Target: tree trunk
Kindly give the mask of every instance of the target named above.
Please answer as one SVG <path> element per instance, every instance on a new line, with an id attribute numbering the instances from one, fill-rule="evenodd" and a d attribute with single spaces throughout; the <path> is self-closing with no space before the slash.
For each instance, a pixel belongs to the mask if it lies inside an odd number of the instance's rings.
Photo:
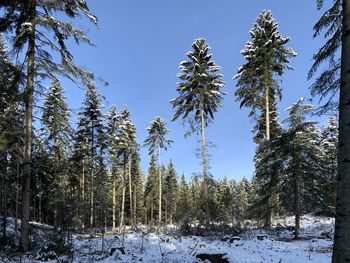
<path id="1" fill-rule="evenodd" d="M 112 231 L 115 231 L 116 215 L 116 176 L 114 172 L 113 177 L 113 183 L 112 188 L 113 186 L 112 193 Z"/>
<path id="2" fill-rule="evenodd" d="M 4 173 L 0 175 L 1 180 L 0 183 L 1 190 L 0 197 L 0 208 L 1 212 L 2 220 L 0 220 L 2 229 L 2 238 L 1 243 L 4 247 L 6 244 L 6 221 L 7 217 L 6 212 L 6 188 L 5 177 L 9 176 L 8 175 L 8 162 L 6 157 L 6 166 L 7 166 L 6 170 L 6 174 Z"/>
<path id="3" fill-rule="evenodd" d="M 85 160 L 83 157 L 82 164 L 82 169 L 81 186 L 81 196 L 80 198 L 81 202 L 80 206 L 82 207 L 82 219 L 80 220 L 81 228 L 84 229 L 85 229 L 85 221 L 86 217 L 85 204 Z"/>
<path id="4" fill-rule="evenodd" d="M 119 231 L 121 232 L 124 224 L 124 220 L 125 206 L 125 199 L 126 185 L 125 187 L 126 164 L 125 157 L 124 160 L 124 164 L 122 186 L 122 199 L 121 206 L 120 223 L 120 227 Z"/>
<path id="5" fill-rule="evenodd" d="M 337 193 L 336 210 L 334 243 L 332 263 L 350 262 L 350 179 L 350 98 L 350 26 L 350 0 L 343 0 L 343 17 L 341 63 L 341 67 L 339 107 L 339 136 L 338 159 L 338 170 Z"/>
<path id="6" fill-rule="evenodd" d="M 91 177 L 90 202 L 90 227 L 92 227 L 94 223 L 94 123 L 92 119 L 91 126 L 91 166 L 90 170 L 91 168 L 90 174 L 91 172 Z"/>
<path id="7" fill-rule="evenodd" d="M 15 232 L 17 232 L 18 228 L 19 207 L 19 202 L 20 182 L 20 150 L 19 143 L 17 143 L 17 152 L 16 169 L 16 196 L 15 213 Z"/>
<path id="8" fill-rule="evenodd" d="M 134 198 L 134 208 L 133 206 L 134 210 L 134 224 L 137 224 L 137 201 L 136 190 L 136 186 L 134 183 L 134 190 L 133 194 Z"/>
<path id="9" fill-rule="evenodd" d="M 202 155 L 203 175 L 203 183 L 204 187 L 205 203 L 206 207 L 205 211 L 206 215 L 205 221 L 206 227 L 209 227 L 210 220 L 209 207 L 209 202 L 208 187 L 207 168 L 207 164 L 206 157 L 207 153 L 206 152 L 205 133 L 205 124 L 204 115 L 203 104 L 201 107 L 200 113 L 201 111 L 201 126 L 202 146 Z"/>
<path id="10" fill-rule="evenodd" d="M 36 4 L 36 0 L 30 0 L 30 11 L 28 19 L 32 25 L 32 29 L 30 33 L 28 44 L 27 61 L 27 81 L 25 90 L 24 94 L 25 108 L 24 140 L 24 158 L 23 169 L 22 192 L 22 207 L 21 230 L 21 247 L 23 251 L 27 251 L 29 247 L 29 229 L 30 207 L 30 186 L 31 164 L 32 133 L 33 111 L 33 96 L 34 88 L 35 66 L 35 22 Z"/>
<path id="11" fill-rule="evenodd" d="M 125 208 L 125 195 L 126 189 L 125 185 L 123 185 L 122 192 L 122 197 L 121 208 L 120 223 L 120 231 L 121 231 L 124 224 L 124 220 Z M 123 184 L 125 184 L 124 181 Z"/>
<path id="12" fill-rule="evenodd" d="M 270 96 L 268 87 L 266 87 L 265 90 L 265 114 L 266 120 L 265 124 L 266 128 L 266 144 L 268 148 L 267 150 L 269 155 L 270 148 L 269 144 L 270 138 L 270 119 L 269 100 L 269 96 Z M 266 207 L 266 215 L 265 226 L 269 228 L 271 227 L 272 219 L 272 209 L 271 198 L 271 194 L 270 190 L 268 194 L 267 192 Z M 270 182 L 272 181 L 270 177 Z"/>
<path id="13" fill-rule="evenodd" d="M 128 158 L 128 170 L 129 186 L 129 194 L 130 210 L 130 220 L 132 225 L 134 224 L 133 219 L 133 209 L 132 192 L 132 186 L 131 169 L 131 156 L 129 153 Z"/>
<path id="14" fill-rule="evenodd" d="M 298 157 L 293 154 L 293 161 L 295 164 L 295 166 L 293 170 L 293 175 L 294 183 L 293 181 L 294 187 L 294 202 L 295 222 L 295 229 L 294 238 L 297 239 L 299 238 L 300 220 L 300 190 L 299 179 L 300 181 L 299 174 L 299 170 L 298 168 L 300 164 L 299 165 Z M 295 150 L 293 146 L 293 153 L 295 153 Z"/>
<path id="15" fill-rule="evenodd" d="M 162 183 L 161 162 L 161 150 L 160 145 L 158 140 L 158 160 L 159 184 L 159 214 L 158 218 L 159 220 L 159 224 L 161 224 L 162 220 Z"/>
<path id="16" fill-rule="evenodd" d="M 153 201 L 151 203 L 151 222 L 153 222 L 154 218 L 154 214 Z"/>
<path id="17" fill-rule="evenodd" d="M 2 242 L 1 242 L 3 246 L 5 246 L 7 242 L 7 211 L 8 207 L 7 198 L 7 193 L 6 184 L 7 183 L 3 182 L 3 186 L 2 201 L 2 233 Z"/>

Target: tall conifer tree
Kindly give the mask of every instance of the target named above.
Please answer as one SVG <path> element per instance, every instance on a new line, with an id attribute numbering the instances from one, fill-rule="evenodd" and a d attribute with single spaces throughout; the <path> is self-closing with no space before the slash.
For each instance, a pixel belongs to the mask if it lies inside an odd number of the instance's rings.
<path id="1" fill-rule="evenodd" d="M 206 212 L 206 226 L 208 226 L 210 221 L 208 180 L 207 153 L 207 147 L 205 139 L 205 129 L 214 118 L 214 113 L 217 112 L 222 103 L 223 96 L 225 93 L 221 91 L 225 84 L 223 80 L 223 75 L 218 73 L 221 69 L 212 59 L 213 55 L 209 53 L 210 48 L 205 39 L 201 38 L 195 40 L 192 45 L 193 51 L 189 51 L 186 55 L 190 60 L 181 62 L 179 67 L 181 72 L 177 75 L 180 81 L 177 85 L 177 90 L 180 96 L 170 101 L 175 111 L 173 121 L 180 117 L 189 123 L 190 127 L 189 134 L 196 131 L 201 133 L 202 149 L 203 183 L 205 192 Z"/>
<path id="2" fill-rule="evenodd" d="M 26 251 L 29 247 L 30 190 L 31 158 L 32 146 L 33 102 L 34 92 L 41 84 L 40 80 L 47 78 L 50 79 L 54 78 L 56 74 L 61 75 L 76 82 L 88 83 L 93 75 L 82 70 L 73 63 L 73 57 L 66 45 L 67 39 L 74 39 L 78 43 L 83 42 L 91 44 L 89 38 L 80 30 L 73 27 L 71 23 L 66 21 L 85 15 L 96 24 L 96 17 L 91 14 L 85 1 L 61 1 L 57 0 L 51 1 L 44 1 L 30 0 L 26 1 L 14 0 L 12 1 L 1 1 L 0 8 L 3 12 L 2 20 L 0 18 L 0 31 L 4 32 L 13 38 L 13 48 L 19 52 L 23 51 L 24 65 L 23 71 L 26 71 L 26 79 L 24 95 L 25 111 L 24 140 L 24 149 L 22 195 L 21 248 Z M 58 20 L 53 17 L 64 17 L 69 19 Z M 52 55 L 54 53 L 59 56 Z"/>
<path id="3" fill-rule="evenodd" d="M 158 213 L 159 213 L 158 217 L 159 225 L 162 221 L 162 183 L 163 179 L 162 176 L 161 153 L 161 148 L 166 150 L 168 146 L 169 147 L 173 140 L 166 139 L 165 135 L 166 136 L 169 132 L 164 121 L 160 117 L 156 117 L 150 124 L 150 127 L 147 128 L 148 136 L 145 140 L 145 144 L 149 149 L 149 154 L 153 156 L 157 150 L 158 164 L 159 182 L 159 186 L 158 205 L 159 203 Z"/>
<path id="4" fill-rule="evenodd" d="M 278 83 L 278 78 L 282 77 L 285 71 L 291 69 L 289 58 L 297 55 L 291 48 L 284 47 L 290 40 L 290 38 L 283 38 L 281 34 L 278 30 L 278 24 L 274 19 L 270 11 L 262 11 L 257 18 L 253 27 L 250 31 L 251 41 L 247 42 L 246 46 L 241 52 L 247 62 L 243 66 L 239 68 L 238 73 L 233 79 L 237 79 L 237 89 L 235 92 L 236 100 L 240 101 L 240 105 L 251 109 L 249 116 L 257 117 L 258 122 L 255 127 L 257 134 L 255 139 L 258 143 L 263 141 L 263 137 L 267 143 L 270 140 L 274 130 L 278 129 L 276 119 L 277 102 L 282 98 L 282 90 Z M 267 202 L 266 226 L 271 226 L 271 190 L 267 192 L 266 204 Z"/>

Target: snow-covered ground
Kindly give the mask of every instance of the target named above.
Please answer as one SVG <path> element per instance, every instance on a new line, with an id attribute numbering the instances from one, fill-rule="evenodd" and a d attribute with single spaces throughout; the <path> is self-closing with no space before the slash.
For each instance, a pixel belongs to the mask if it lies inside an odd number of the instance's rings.
<path id="1" fill-rule="evenodd" d="M 246 231 L 240 235 L 241 240 L 230 240 L 229 236 L 225 242 L 222 236 L 208 238 L 191 236 L 185 237 L 152 233 L 145 234 L 145 232 L 128 230 L 124 235 L 106 235 L 102 243 L 102 238 L 97 236 L 93 237 L 79 235 L 74 237 L 74 254 L 71 258 L 65 257 L 59 258 L 63 262 L 141 262 L 191 262 L 198 262 L 195 256 L 202 253 L 215 254 L 225 254 L 228 262 L 237 263 L 250 262 L 248 263 L 269 262 L 283 263 L 314 262 L 320 263 L 331 262 L 331 253 L 334 224 L 334 219 L 307 215 L 302 217 L 301 224 L 301 240 L 296 241 L 292 240 L 292 229 L 288 230 L 284 226 L 293 226 L 294 217 L 279 219 L 274 222 L 277 228 L 268 232 L 260 229 Z M 28 256 L 26 262 L 37 262 L 33 256 Z M 263 237 L 267 235 L 266 239 L 258 240 L 257 236 Z M 0 262 L 17 262 L 15 261 L 2 261 L 0 256 Z"/>

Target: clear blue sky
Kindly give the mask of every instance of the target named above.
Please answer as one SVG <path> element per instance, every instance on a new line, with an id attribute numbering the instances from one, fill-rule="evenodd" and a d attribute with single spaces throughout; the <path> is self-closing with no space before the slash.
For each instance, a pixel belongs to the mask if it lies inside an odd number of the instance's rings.
<path id="1" fill-rule="evenodd" d="M 158 115 L 165 119 L 170 130 L 169 138 L 173 139 L 174 143 L 168 151 L 163 153 L 163 162 L 173 159 L 179 174 L 184 172 L 188 178 L 192 173 L 201 171 L 200 161 L 195 157 L 199 136 L 193 136 L 185 139 L 183 135 L 186 129 L 182 126 L 181 121 L 171 122 L 173 111 L 168 101 L 177 96 L 176 87 L 179 62 L 186 59 L 185 54 L 190 50 L 193 40 L 199 37 L 205 37 L 212 48 L 213 57 L 217 64 L 221 66 L 227 86 L 223 89 L 229 94 L 225 97 L 224 105 L 215 116 L 214 122 L 207 130 L 207 139 L 218 147 L 210 150 L 212 171 L 214 178 L 240 179 L 244 176 L 251 178 L 254 170 L 253 159 L 255 148 L 250 131 L 254 123 L 248 117 L 248 110 L 238 108 L 240 104 L 234 101 L 235 82 L 232 77 L 244 61 L 239 52 L 250 38 L 248 32 L 260 12 L 265 9 L 270 9 L 278 22 L 283 36 L 289 36 L 293 39 L 288 46 L 295 49 L 299 56 L 292 60 L 295 71 L 287 73 L 283 81 L 283 98 L 279 106 L 282 120 L 285 116 L 283 110 L 302 96 L 309 97 L 309 87 L 311 83 L 305 80 L 312 61 L 312 55 L 321 45 L 322 39 L 312 40 L 312 27 L 321 14 L 316 8 L 315 1 L 275 0 L 223 0 L 219 1 L 205 0 L 178 0 L 174 1 L 154 0 L 141 1 L 125 0 L 89 0 L 90 10 L 99 17 L 98 29 L 83 19 L 76 24 L 89 31 L 89 35 L 97 47 L 71 46 L 76 63 L 104 78 L 111 85 L 98 88 L 106 98 L 105 106 L 109 107 L 114 103 L 120 110 L 124 105 L 128 105 L 137 128 L 139 142 L 143 142 L 146 136 L 146 129 L 153 118 Z M 65 88 L 69 106 L 74 109 L 78 109 L 83 99 L 83 91 L 68 84 Z M 149 160 L 146 149 L 141 149 L 142 169 L 147 172 Z"/>

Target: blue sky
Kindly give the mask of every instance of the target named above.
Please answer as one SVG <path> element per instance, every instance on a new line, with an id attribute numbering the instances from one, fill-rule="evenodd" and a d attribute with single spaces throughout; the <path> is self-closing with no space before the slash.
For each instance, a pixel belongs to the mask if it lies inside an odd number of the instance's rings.
<path id="1" fill-rule="evenodd" d="M 126 104 L 132 113 L 132 118 L 137 127 L 139 143 L 143 141 L 147 135 L 146 130 L 151 120 L 156 116 L 160 116 L 166 121 L 171 132 L 168 137 L 175 141 L 171 148 L 162 154 L 164 163 L 172 158 L 179 174 L 185 173 L 188 178 L 195 172 L 201 172 L 200 160 L 195 157 L 196 148 L 200 147 L 198 135 L 185 139 L 183 135 L 186 130 L 181 121 L 171 122 L 173 111 L 168 101 L 177 96 L 176 89 L 178 66 L 181 61 L 186 59 L 185 54 L 190 50 L 193 40 L 199 37 L 204 37 L 212 48 L 213 58 L 222 68 L 224 79 L 227 83 L 224 89 L 228 95 L 224 98 L 223 106 L 215 116 L 214 122 L 207 130 L 207 139 L 217 146 L 210 150 L 211 157 L 211 172 L 215 178 L 240 179 L 244 176 L 251 178 L 254 170 L 253 159 L 255 148 L 250 131 L 254 123 L 248 116 L 248 110 L 239 108 L 239 103 L 234 101 L 235 82 L 232 78 L 238 69 L 245 61 L 239 53 L 249 39 L 249 31 L 259 13 L 265 9 L 270 9 L 280 25 L 279 29 L 284 37 L 289 35 L 292 39 L 288 46 L 293 48 L 299 55 L 291 61 L 295 70 L 286 74 L 282 82 L 283 98 L 279 106 L 282 120 L 285 116 L 283 110 L 302 96 L 309 97 L 308 87 L 312 84 L 305 79 L 312 62 L 312 56 L 322 44 L 322 39 L 312 39 L 312 28 L 322 12 L 316 10 L 315 1 L 303 1 L 297 4 L 295 0 L 222 0 L 218 1 L 206 0 L 179 0 L 175 1 L 153 0 L 144 1 L 126 0 L 109 1 L 105 0 L 88 1 L 91 11 L 99 17 L 98 29 L 83 19 L 75 23 L 86 31 L 97 47 L 79 46 L 72 46 L 71 50 L 78 65 L 94 72 L 110 83 L 108 87 L 99 87 L 99 91 L 106 97 L 105 107 L 110 107 L 113 103 L 120 109 Z M 84 92 L 69 84 L 65 88 L 69 106 L 74 109 L 81 107 Z M 141 149 L 142 169 L 146 172 L 149 160 L 146 149 Z"/>

